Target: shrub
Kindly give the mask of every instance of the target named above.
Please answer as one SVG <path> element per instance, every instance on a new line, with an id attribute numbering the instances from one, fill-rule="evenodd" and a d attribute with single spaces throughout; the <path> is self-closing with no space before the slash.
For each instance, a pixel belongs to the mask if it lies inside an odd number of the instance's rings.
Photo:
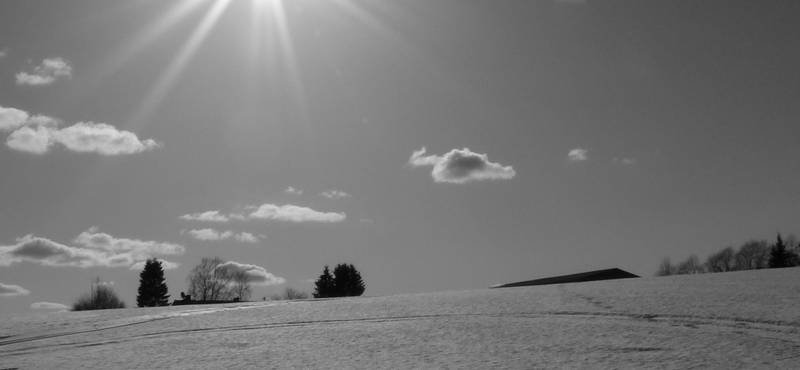
<path id="1" fill-rule="evenodd" d="M 126 308 L 125 304 L 108 285 L 95 284 L 90 293 L 86 293 L 77 299 L 72 306 L 72 311 L 94 310 L 109 309 Z"/>

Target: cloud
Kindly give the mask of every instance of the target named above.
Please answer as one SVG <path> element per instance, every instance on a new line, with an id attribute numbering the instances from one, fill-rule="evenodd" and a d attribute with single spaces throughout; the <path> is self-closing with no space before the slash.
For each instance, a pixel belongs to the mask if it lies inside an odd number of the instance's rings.
<path id="1" fill-rule="evenodd" d="M 284 221 L 303 222 L 342 222 L 346 217 L 346 213 L 320 212 L 306 207 L 302 207 L 289 204 L 283 206 L 279 206 L 272 204 L 264 204 L 260 206 L 248 216 L 249 218 L 266 219 L 271 219 Z"/>
<path id="2" fill-rule="evenodd" d="M 227 222 L 231 219 L 227 216 L 222 214 L 218 211 L 209 211 L 201 213 L 189 214 L 178 217 L 185 220 L 193 220 L 211 222 Z"/>
<path id="3" fill-rule="evenodd" d="M 68 310 L 69 308 L 68 306 L 61 304 L 57 303 L 43 302 L 37 302 L 30 305 L 32 309 L 56 310 Z"/>
<path id="4" fill-rule="evenodd" d="M 31 116 L 28 112 L 14 108 L 0 106 L 0 131 L 4 131 L 8 132 L 16 130 L 21 127 L 26 126 L 33 126 L 56 127 L 59 123 L 57 119 L 41 115 Z"/>
<path id="5" fill-rule="evenodd" d="M 105 155 L 133 154 L 156 148 L 161 146 L 160 144 L 151 139 L 143 140 L 139 140 L 136 134 L 128 131 L 119 130 L 113 126 L 104 123 L 80 122 L 72 126 L 53 132 L 53 139 L 71 150 L 79 152 L 94 152 Z"/>
<path id="6" fill-rule="evenodd" d="M 234 273 L 243 272 L 250 276 L 251 284 L 268 286 L 269 285 L 278 285 L 287 282 L 284 278 L 274 276 L 274 275 L 266 271 L 266 269 L 262 267 L 254 265 L 238 263 L 239 262 L 229 261 L 218 266 L 218 268 L 223 267 L 228 269 L 228 271 Z"/>
<path id="7" fill-rule="evenodd" d="M 164 260 L 159 258 L 158 261 L 161 262 L 161 265 L 164 270 L 168 270 L 177 268 L 180 264 Z M 132 265 L 129 269 L 134 271 L 141 270 L 144 268 L 146 261 L 139 261 Z"/>
<path id="8" fill-rule="evenodd" d="M 297 195 L 302 195 L 304 191 L 296 189 L 290 186 L 285 189 L 283 193 Z"/>
<path id="9" fill-rule="evenodd" d="M 0 266 L 5 266 L 26 261 L 54 267 L 78 267 L 85 268 L 98 266 L 111 267 L 128 267 L 157 255 L 173 255 L 184 254 L 185 248 L 178 244 L 120 238 L 115 238 L 108 234 L 97 232 L 97 228 L 93 228 L 80 234 L 74 241 L 78 246 L 69 246 L 57 243 L 49 239 L 28 235 L 17 239 L 17 244 L 12 246 L 0 246 Z"/>
<path id="10" fill-rule="evenodd" d="M 7 47 L 1 50 L 0 51 L 0 59 L 1 59 L 7 56 L 9 51 L 9 48 Z"/>
<path id="11" fill-rule="evenodd" d="M 14 296 L 29 295 L 30 293 L 29 291 L 19 286 L 15 285 L 0 283 L 0 296 Z"/>
<path id="12" fill-rule="evenodd" d="M 27 112 L 13 108 L 0 107 L 0 131 L 13 131 L 7 139 L 6 145 L 15 150 L 38 154 L 44 154 L 56 143 L 63 145 L 66 149 L 78 152 L 93 152 L 105 155 L 133 154 L 160 147 L 160 144 L 151 139 L 139 140 L 136 134 L 128 131 L 120 130 L 113 126 L 104 123 L 82 122 L 60 129 L 56 128 L 60 122 L 52 117 L 40 115 L 30 116 Z"/>
<path id="13" fill-rule="evenodd" d="M 245 232 L 242 232 L 233 236 L 238 241 L 246 243 L 257 243 L 259 239 L 255 236 L 253 234 Z"/>
<path id="14" fill-rule="evenodd" d="M 199 240 L 203 240 L 207 241 L 212 240 L 219 240 L 226 239 L 233 236 L 233 232 L 229 230 L 224 232 L 220 232 L 214 229 L 206 228 L 208 229 L 190 230 L 188 233 L 195 238 Z"/>
<path id="15" fill-rule="evenodd" d="M 624 165 L 632 165 L 636 163 L 636 160 L 628 158 L 615 158 L 612 160 L 616 163 L 620 163 Z"/>
<path id="16" fill-rule="evenodd" d="M 571 150 L 568 154 L 569 159 L 572 161 L 584 161 L 588 159 L 587 155 L 588 151 L 584 149 L 578 148 Z"/>
<path id="17" fill-rule="evenodd" d="M 19 85 L 27 85 L 34 86 L 51 84 L 61 77 L 70 77 L 72 74 L 72 68 L 68 61 L 62 58 L 50 58 L 45 60 L 38 66 L 34 67 L 30 73 L 26 72 L 21 72 L 16 75 L 16 83 Z"/>
<path id="18" fill-rule="evenodd" d="M 333 190 L 329 190 L 321 193 L 318 195 L 331 199 L 337 199 L 345 197 L 350 197 L 352 196 L 342 191 Z"/>
<path id="19" fill-rule="evenodd" d="M 460 184 L 476 180 L 499 179 L 510 179 L 514 177 L 516 173 L 511 166 L 503 166 L 497 163 L 489 162 L 487 155 L 472 152 L 467 148 L 460 150 L 454 149 L 442 156 L 430 155 L 432 156 L 423 156 L 427 148 L 423 148 L 413 153 L 408 162 L 413 166 L 433 166 L 432 176 L 436 182 L 456 183 Z"/>

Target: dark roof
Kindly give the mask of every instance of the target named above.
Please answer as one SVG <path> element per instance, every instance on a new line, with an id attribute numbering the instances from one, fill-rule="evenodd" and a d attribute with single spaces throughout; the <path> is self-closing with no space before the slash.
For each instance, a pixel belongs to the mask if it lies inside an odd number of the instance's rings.
<path id="1" fill-rule="evenodd" d="M 580 273 L 532 280 L 506 284 L 495 286 L 498 288 L 510 287 L 531 286 L 557 284 L 572 283 L 594 281 L 619 279 L 632 278 L 638 278 L 639 276 L 633 274 L 617 268 L 610 268 L 612 269 L 607 269 Z"/>

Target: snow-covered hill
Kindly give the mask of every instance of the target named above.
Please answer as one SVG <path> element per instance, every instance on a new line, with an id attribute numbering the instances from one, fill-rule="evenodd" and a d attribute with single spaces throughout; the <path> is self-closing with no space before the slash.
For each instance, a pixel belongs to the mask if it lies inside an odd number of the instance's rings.
<path id="1" fill-rule="evenodd" d="M 634 279 L 574 284 L 328 300 L 247 303 L 226 305 L 147 308 L 85 312 L 66 312 L 6 319 L 0 325 L 0 369 L 111 369 L 332 368 L 395 369 L 399 368 L 630 369 L 684 369 L 692 367 L 720 369 L 792 369 L 800 367 L 800 268 L 701 275 Z"/>

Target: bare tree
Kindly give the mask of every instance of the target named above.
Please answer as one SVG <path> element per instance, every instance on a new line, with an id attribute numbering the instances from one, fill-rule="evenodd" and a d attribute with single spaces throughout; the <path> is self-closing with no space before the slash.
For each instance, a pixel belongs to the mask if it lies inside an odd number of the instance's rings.
<path id="1" fill-rule="evenodd" d="M 226 262 L 217 256 L 213 258 L 203 258 L 200 264 L 194 267 L 187 278 L 189 283 L 188 292 L 197 300 L 226 300 L 231 298 L 232 292 L 229 286 L 234 277 L 225 266 L 220 266 Z"/>
<path id="2" fill-rule="evenodd" d="M 767 241 L 763 240 L 750 240 L 741 246 L 735 256 L 736 264 L 736 268 L 739 270 L 745 270 L 762 269 L 767 267 L 769 259 L 769 250 Z"/>
<path id="3" fill-rule="evenodd" d="M 697 255 L 691 255 L 687 260 L 681 263 L 677 267 L 677 274 L 681 275 L 686 274 L 694 274 L 705 273 L 705 267 L 700 261 Z"/>
<path id="4" fill-rule="evenodd" d="M 286 287 L 282 293 L 276 293 L 269 297 L 264 297 L 264 301 L 268 298 L 273 301 L 280 300 L 291 300 L 308 299 L 309 297 L 308 293 L 297 290 L 291 287 Z"/>
<path id="5" fill-rule="evenodd" d="M 244 271 L 239 271 L 233 274 L 232 291 L 233 295 L 237 297 L 241 300 L 248 300 L 252 294 L 251 285 L 251 276 Z"/>
<path id="6" fill-rule="evenodd" d="M 736 262 L 735 257 L 736 253 L 733 247 L 729 246 L 718 252 L 709 256 L 706 263 L 706 267 L 709 272 L 724 272 L 733 271 L 736 266 Z"/>
<path id="7" fill-rule="evenodd" d="M 657 276 L 668 276 L 676 274 L 676 268 L 671 262 L 669 257 L 664 257 L 661 262 L 657 271 L 655 274 Z"/>

